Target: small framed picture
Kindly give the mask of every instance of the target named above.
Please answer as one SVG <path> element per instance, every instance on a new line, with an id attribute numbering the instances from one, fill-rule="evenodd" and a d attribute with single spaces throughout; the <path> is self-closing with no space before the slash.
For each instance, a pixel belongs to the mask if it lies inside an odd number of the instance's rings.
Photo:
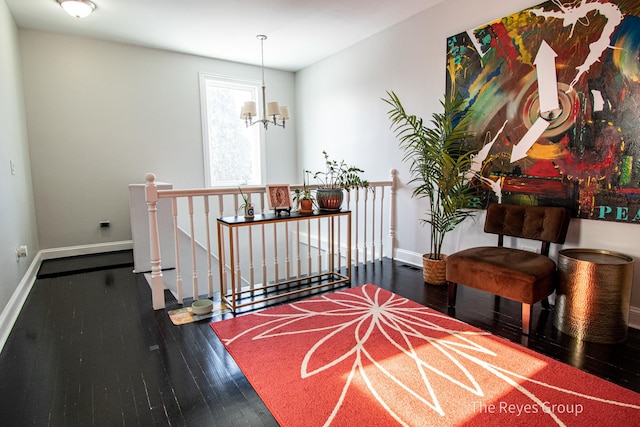
<path id="1" fill-rule="evenodd" d="M 277 184 L 273 185 L 265 185 L 267 196 L 269 209 L 272 209 L 277 211 L 282 210 L 286 210 L 291 207 L 291 203 L 290 188 L 288 184 Z"/>

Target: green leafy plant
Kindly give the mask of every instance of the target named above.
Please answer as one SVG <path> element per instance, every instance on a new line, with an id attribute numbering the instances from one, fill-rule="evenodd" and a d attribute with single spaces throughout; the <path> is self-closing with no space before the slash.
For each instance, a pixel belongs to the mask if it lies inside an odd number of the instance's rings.
<path id="1" fill-rule="evenodd" d="M 238 189 L 243 200 L 243 202 L 239 207 L 239 209 L 244 209 L 252 205 L 251 204 L 251 203 L 248 196 L 247 195 L 243 193 L 242 189 L 239 186 Z"/>
<path id="2" fill-rule="evenodd" d="M 474 213 L 468 209 L 472 204 L 473 197 L 470 180 L 465 176 L 470 167 L 472 156 L 478 151 L 470 147 L 468 140 L 474 136 L 469 130 L 469 117 L 465 112 L 463 100 L 458 96 L 445 98 L 441 102 L 442 112 L 433 113 L 429 126 L 425 125 L 422 118 L 407 113 L 397 95 L 388 91 L 388 98 L 382 100 L 392 107 L 388 114 L 392 124 L 391 126 L 399 141 L 399 145 L 404 154 L 403 160 L 409 164 L 411 175 L 410 183 L 416 184 L 411 197 L 426 198 L 428 202 L 426 217 L 422 222 L 431 226 L 431 244 L 430 259 L 441 259 L 441 251 L 445 234 Z"/>
<path id="3" fill-rule="evenodd" d="M 300 202 L 304 200 L 308 200 L 315 204 L 315 198 L 312 193 L 308 186 L 308 176 L 311 171 L 304 171 L 303 188 L 301 189 L 295 189 L 293 196 L 293 201 L 298 209 L 300 208 Z"/>
<path id="4" fill-rule="evenodd" d="M 359 175 L 365 171 L 355 166 L 345 164 L 345 160 L 339 161 L 330 159 L 326 151 L 323 151 L 325 162 L 325 170 L 321 171 L 315 172 L 313 176 L 318 182 L 320 188 L 342 189 L 347 190 L 359 188 L 368 188 L 369 182 L 361 178 Z"/>

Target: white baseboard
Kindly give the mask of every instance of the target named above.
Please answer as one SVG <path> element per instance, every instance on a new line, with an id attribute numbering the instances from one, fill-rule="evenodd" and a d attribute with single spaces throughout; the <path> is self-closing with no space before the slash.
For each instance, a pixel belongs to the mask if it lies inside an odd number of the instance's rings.
<path id="1" fill-rule="evenodd" d="M 129 240 L 127 241 L 112 242 L 84 245 L 74 246 L 57 248 L 41 250 L 42 260 L 56 259 L 59 258 L 86 255 L 132 249 L 133 247 L 133 242 Z"/>
<path id="2" fill-rule="evenodd" d="M 421 254 L 401 249 L 396 249 L 394 253 L 394 260 L 400 262 L 416 266 L 422 268 L 423 264 L 422 257 L 423 254 Z"/>
<path id="3" fill-rule="evenodd" d="M 116 251 L 132 249 L 133 245 L 132 241 L 121 241 L 119 242 L 114 242 L 58 248 L 41 250 L 36 254 L 29 267 L 7 304 L 0 314 L 0 350 L 1 352 L 34 283 L 41 265 L 44 260 Z"/>
<path id="4" fill-rule="evenodd" d="M 42 261 L 41 253 L 38 252 L 26 272 L 13 294 L 0 315 L 0 352 L 1 352 L 8 338 L 13 327 L 24 304 L 34 283 Z"/>

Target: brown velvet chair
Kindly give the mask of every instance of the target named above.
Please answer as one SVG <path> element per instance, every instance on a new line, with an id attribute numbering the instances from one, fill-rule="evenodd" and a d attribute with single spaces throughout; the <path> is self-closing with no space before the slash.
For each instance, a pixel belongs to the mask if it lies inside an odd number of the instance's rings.
<path id="1" fill-rule="evenodd" d="M 569 209 L 558 207 L 526 206 L 499 204 L 492 204 L 487 209 L 484 232 L 498 235 L 498 245 L 471 248 L 449 255 L 446 262 L 446 278 L 449 288 L 449 306 L 455 306 L 456 293 L 458 283 L 522 303 L 522 328 L 523 334 L 529 335 L 529 327 L 533 304 L 542 300 L 544 308 L 549 309 L 548 296 L 554 291 L 556 283 L 556 262 L 548 257 L 549 253 L 550 243 L 564 244 L 571 215 Z M 541 245 L 540 253 L 505 247 L 503 245 L 504 236 L 509 236 L 540 241 Z"/>

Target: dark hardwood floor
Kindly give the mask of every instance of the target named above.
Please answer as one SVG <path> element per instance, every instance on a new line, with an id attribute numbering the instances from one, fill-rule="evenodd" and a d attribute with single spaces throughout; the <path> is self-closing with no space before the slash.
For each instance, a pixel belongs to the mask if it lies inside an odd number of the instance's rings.
<path id="1" fill-rule="evenodd" d="M 164 310 L 152 311 L 150 290 L 142 275 L 132 273 L 132 254 L 127 251 L 71 259 L 46 261 L 0 356 L 0 426 L 17 426 L 167 425 L 176 426 L 276 426 L 276 422 L 213 332 L 207 320 L 174 327 L 166 311 L 180 306 L 174 301 Z M 360 266 L 354 270 L 353 285 L 372 283 L 478 327 L 633 390 L 640 392 L 640 331 L 631 329 L 626 343 L 610 345 L 581 342 L 559 332 L 553 327 L 550 312 L 542 311 L 539 304 L 535 307 L 530 338 L 523 338 L 520 333 L 520 305 L 507 300 L 496 301 L 492 295 L 459 286 L 456 312 L 447 309 L 445 287 L 424 285 L 420 269 L 386 260 L 380 263 Z"/>

